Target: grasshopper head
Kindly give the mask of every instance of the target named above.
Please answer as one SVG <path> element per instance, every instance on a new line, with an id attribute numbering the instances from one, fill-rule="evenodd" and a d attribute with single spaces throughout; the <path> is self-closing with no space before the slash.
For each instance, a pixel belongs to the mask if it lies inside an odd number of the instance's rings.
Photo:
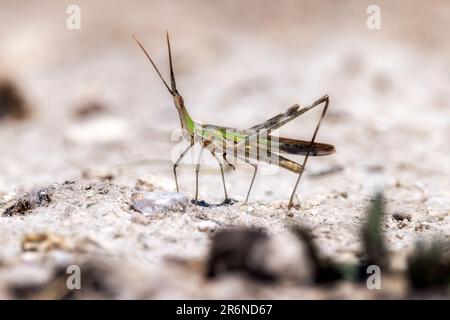
<path id="1" fill-rule="evenodd" d="M 184 101 L 183 97 L 177 93 L 173 95 L 173 97 L 174 103 L 177 109 L 181 109 L 180 110 L 185 108 Z"/>

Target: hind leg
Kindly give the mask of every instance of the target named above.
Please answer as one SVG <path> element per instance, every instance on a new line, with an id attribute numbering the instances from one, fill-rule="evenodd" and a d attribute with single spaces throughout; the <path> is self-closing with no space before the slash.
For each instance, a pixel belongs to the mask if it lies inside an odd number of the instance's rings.
<path id="1" fill-rule="evenodd" d="M 179 165 L 179 164 L 190 149 L 192 148 L 193 144 L 192 142 L 182 153 L 179 157 L 175 163 L 173 167 L 174 176 L 176 185 L 176 191 L 179 192 L 179 187 L 178 183 L 177 174 L 176 170 Z"/>
<path id="2" fill-rule="evenodd" d="M 308 109 L 309 110 L 323 103 L 325 103 L 321 116 L 317 124 L 311 140 L 311 146 L 306 155 L 303 162 L 301 171 L 300 172 L 289 200 L 288 209 L 291 209 L 293 205 L 293 200 L 296 193 L 296 191 L 303 173 L 312 148 L 311 148 L 314 143 L 316 137 L 321 124 L 324 118 L 328 108 L 329 102 L 329 97 L 326 95 L 314 102 Z"/>

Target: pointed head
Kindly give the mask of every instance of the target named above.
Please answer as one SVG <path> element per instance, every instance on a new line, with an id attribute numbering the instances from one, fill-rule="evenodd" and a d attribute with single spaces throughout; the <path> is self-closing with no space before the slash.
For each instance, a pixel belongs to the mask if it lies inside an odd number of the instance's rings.
<path id="1" fill-rule="evenodd" d="M 148 53 L 141 43 L 137 39 L 133 34 L 133 37 L 148 59 L 150 61 L 156 72 L 171 95 L 172 95 L 175 105 L 179 109 L 184 109 L 184 101 L 182 97 L 178 92 L 176 86 L 176 82 L 174 74 L 173 67 L 170 42 L 169 37 L 168 31 L 166 34 L 169 58 L 170 74 L 171 81 L 170 82 L 170 88 L 169 86 L 162 76 L 160 72 Z"/>

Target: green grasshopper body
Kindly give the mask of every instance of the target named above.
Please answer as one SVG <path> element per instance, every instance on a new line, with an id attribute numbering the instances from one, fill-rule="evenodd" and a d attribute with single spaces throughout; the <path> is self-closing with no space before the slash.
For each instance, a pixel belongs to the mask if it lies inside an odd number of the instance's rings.
<path id="1" fill-rule="evenodd" d="M 221 154 L 226 164 L 234 169 L 233 165 L 228 161 L 227 157 L 231 156 L 254 166 L 254 172 L 246 198 L 247 203 L 256 175 L 259 161 L 276 165 L 299 175 L 289 201 L 288 209 L 292 207 L 295 193 L 309 156 L 320 156 L 332 154 L 336 151 L 333 145 L 314 142 L 322 121 L 327 111 L 329 100 L 329 96 L 324 96 L 309 106 L 302 108 L 298 105 L 291 106 L 285 113 L 279 114 L 262 123 L 245 130 L 241 130 L 220 126 L 197 123 L 190 117 L 182 97 L 178 92 L 174 75 L 170 43 L 168 33 L 167 40 L 169 57 L 171 84 L 170 88 L 151 58 L 140 42 L 134 38 L 147 57 L 173 98 L 174 104 L 178 112 L 184 138 L 189 142 L 189 146 L 184 150 L 174 165 L 174 174 L 177 192 L 179 189 L 176 169 L 184 157 L 195 143 L 200 143 L 202 147 L 196 167 L 196 181 L 195 204 L 197 204 L 198 196 L 198 176 L 202 151 L 207 148 L 217 161 L 220 167 L 225 197 L 225 203 L 229 202 L 224 179 L 223 165 L 216 154 Z M 307 141 L 273 136 L 270 133 L 317 106 L 324 103 L 324 107 L 311 140 Z M 305 155 L 302 165 L 280 155 L 280 153 L 299 155 Z"/>

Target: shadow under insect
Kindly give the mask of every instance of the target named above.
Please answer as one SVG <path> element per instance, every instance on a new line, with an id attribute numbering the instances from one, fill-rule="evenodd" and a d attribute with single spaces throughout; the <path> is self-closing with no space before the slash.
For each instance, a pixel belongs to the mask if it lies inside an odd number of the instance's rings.
<path id="1" fill-rule="evenodd" d="M 203 200 L 198 200 L 192 199 L 190 203 L 196 205 L 200 207 L 210 208 L 217 207 L 221 207 L 226 206 L 233 205 L 239 201 L 229 198 L 228 198 L 223 201 L 223 202 L 216 204 L 209 203 Z"/>

